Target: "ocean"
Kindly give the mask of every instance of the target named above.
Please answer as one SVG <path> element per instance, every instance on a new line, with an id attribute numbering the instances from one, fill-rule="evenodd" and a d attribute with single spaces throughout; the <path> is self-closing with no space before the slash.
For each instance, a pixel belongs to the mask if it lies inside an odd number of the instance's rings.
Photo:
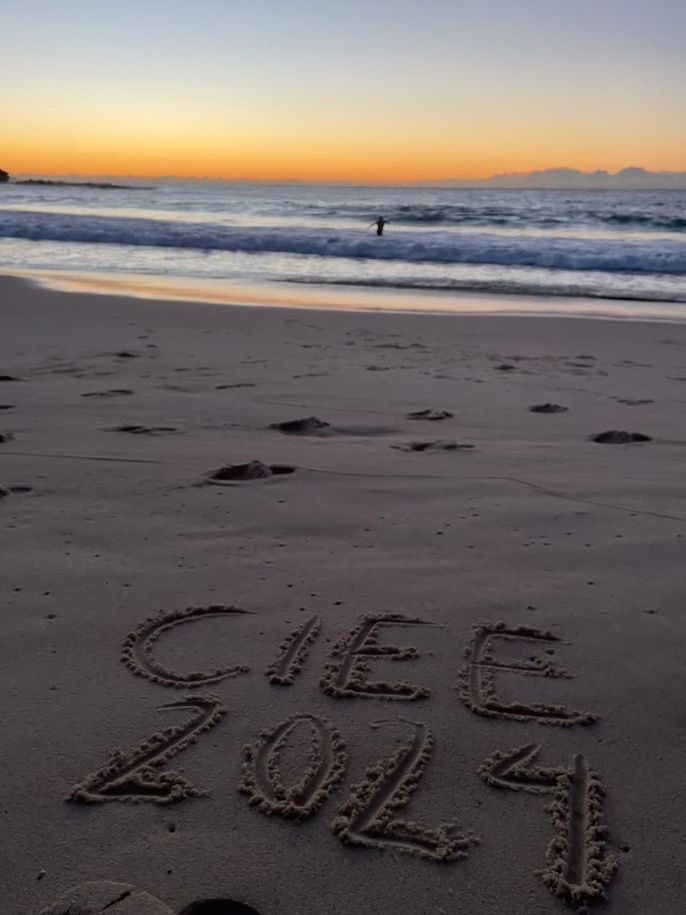
<path id="1" fill-rule="evenodd" d="M 33 275 L 58 288 L 81 284 L 102 292 L 116 289 L 146 295 L 170 294 L 215 301 L 353 308 L 518 314 L 575 314 L 643 319 L 686 320 L 686 191 L 525 190 L 256 184 L 201 181 L 126 182 L 125 188 L 8 183 L 0 186 L 0 271 Z M 370 223 L 381 215 L 389 224 L 380 238 Z"/>

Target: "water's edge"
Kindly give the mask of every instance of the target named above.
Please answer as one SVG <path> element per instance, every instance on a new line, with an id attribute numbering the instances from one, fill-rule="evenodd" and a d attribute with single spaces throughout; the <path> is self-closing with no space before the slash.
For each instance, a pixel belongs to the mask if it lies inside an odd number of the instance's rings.
<path id="1" fill-rule="evenodd" d="M 241 284 L 195 278 L 114 274 L 68 271 L 20 271 L 3 268 L 0 277 L 14 277 L 51 291 L 230 306 L 304 310 L 429 315 L 439 316 L 561 318 L 681 324 L 686 322 L 683 303 L 604 298 L 462 291 L 447 291 L 325 284 L 298 285 L 284 282 Z"/>

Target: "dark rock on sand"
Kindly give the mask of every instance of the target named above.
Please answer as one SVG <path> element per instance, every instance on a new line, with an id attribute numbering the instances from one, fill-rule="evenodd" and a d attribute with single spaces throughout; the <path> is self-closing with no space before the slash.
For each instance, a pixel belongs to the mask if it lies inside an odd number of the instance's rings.
<path id="1" fill-rule="evenodd" d="M 309 417 L 300 419 L 271 424 L 270 428 L 280 431 L 287 434 L 293 434 L 308 435 L 321 433 L 325 429 L 329 427 L 329 423 L 314 417 Z"/>
<path id="2" fill-rule="evenodd" d="M 638 433 L 619 430 L 609 430 L 592 436 L 591 440 L 598 443 L 619 444 L 651 441 L 653 437 Z"/>
<path id="3" fill-rule="evenodd" d="M 11 433 L 4 433 L 0 432 L 0 443 L 5 443 L 11 441 L 13 437 Z"/>
<path id="4" fill-rule="evenodd" d="M 546 403 L 529 407 L 529 410 L 536 413 L 551 414 L 555 413 L 566 412 L 569 408 L 555 403 Z"/>
<path id="5" fill-rule="evenodd" d="M 439 421 L 453 417 L 453 413 L 445 410 L 440 410 L 427 409 L 408 413 L 406 417 L 413 420 L 420 420 Z"/>
<path id="6" fill-rule="evenodd" d="M 16 377 L 6 373 L 0 372 L 0 382 L 15 382 L 20 380 Z"/>
<path id="7" fill-rule="evenodd" d="M 266 465 L 259 461 L 252 461 L 244 464 L 227 465 L 209 473 L 209 478 L 211 482 L 219 483 L 263 479 L 276 475 L 290 474 L 296 470 L 294 466 L 277 464 Z"/>
<path id="8" fill-rule="evenodd" d="M 14 408 L 14 405 L 10 404 L 0 404 L 0 410 L 9 410 Z"/>

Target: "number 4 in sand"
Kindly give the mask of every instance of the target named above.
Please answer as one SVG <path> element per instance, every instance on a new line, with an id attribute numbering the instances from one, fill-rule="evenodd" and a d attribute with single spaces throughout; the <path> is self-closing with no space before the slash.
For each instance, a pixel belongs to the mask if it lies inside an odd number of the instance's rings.
<path id="1" fill-rule="evenodd" d="M 605 840 L 607 833 L 603 812 L 604 790 L 598 775 L 581 755 L 574 756 L 571 766 L 548 768 L 533 765 L 541 749 L 539 745 L 530 744 L 508 751 L 497 751 L 484 761 L 479 770 L 480 778 L 493 787 L 528 793 L 549 795 L 551 799 L 546 809 L 551 815 L 555 836 L 547 848 L 546 865 L 540 876 L 553 894 L 583 906 L 590 900 L 604 898 L 604 891 L 617 867 L 616 860 L 605 852 Z"/>

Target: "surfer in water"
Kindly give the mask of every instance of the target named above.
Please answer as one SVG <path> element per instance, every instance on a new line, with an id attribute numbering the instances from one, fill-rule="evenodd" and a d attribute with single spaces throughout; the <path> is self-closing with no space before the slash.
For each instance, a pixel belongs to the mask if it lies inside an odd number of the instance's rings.
<path id="1" fill-rule="evenodd" d="M 377 230 L 377 236 L 382 236 L 384 228 L 388 221 L 384 219 L 381 215 L 378 219 L 371 223 L 370 226 L 376 226 Z"/>

